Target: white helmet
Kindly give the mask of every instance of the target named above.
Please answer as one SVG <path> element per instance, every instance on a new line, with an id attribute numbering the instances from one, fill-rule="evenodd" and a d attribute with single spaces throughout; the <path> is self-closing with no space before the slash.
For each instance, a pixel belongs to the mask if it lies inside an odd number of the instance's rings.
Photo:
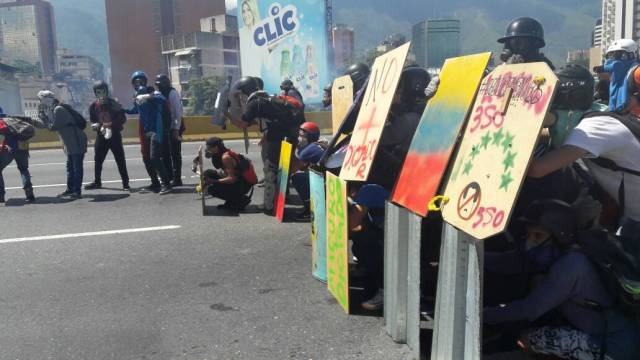
<path id="1" fill-rule="evenodd" d="M 622 51 L 632 53 L 636 53 L 638 49 L 638 45 L 637 44 L 634 40 L 630 39 L 618 39 L 613 42 L 609 47 L 606 52 L 608 54 L 611 52 L 618 51 Z"/>

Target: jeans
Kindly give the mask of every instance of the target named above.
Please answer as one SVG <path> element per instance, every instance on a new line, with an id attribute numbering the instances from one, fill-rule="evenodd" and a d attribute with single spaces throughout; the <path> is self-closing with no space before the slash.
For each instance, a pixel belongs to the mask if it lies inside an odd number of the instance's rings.
<path id="1" fill-rule="evenodd" d="M 366 269 L 366 276 L 364 280 L 364 286 L 367 296 L 373 296 L 377 290 L 384 287 L 384 230 L 380 229 L 375 226 L 367 219 L 361 231 L 353 233 L 351 236 L 353 243 L 352 249 L 353 255 L 358 258 L 358 264 L 362 266 Z"/>
<path id="2" fill-rule="evenodd" d="M 11 162 L 15 160 L 18 169 L 21 175 L 23 189 L 28 190 L 32 189 L 32 186 L 30 174 L 28 168 L 29 153 L 25 150 L 18 150 L 14 152 L 0 152 L 0 194 L 5 195 L 5 186 L 3 177 L 2 172 Z"/>
<path id="3" fill-rule="evenodd" d="M 162 143 L 159 142 L 155 133 L 151 135 L 145 135 L 142 146 L 143 162 L 151 180 L 154 184 L 158 183 L 158 174 L 163 185 L 169 185 L 171 180 L 169 176 L 168 171 L 164 162 L 163 149 Z M 168 140 L 164 139 L 162 140 L 166 141 Z"/>
<path id="4" fill-rule="evenodd" d="M 101 183 L 101 179 L 102 167 L 109 150 L 111 150 L 115 160 L 122 180 L 123 186 L 129 185 L 129 178 L 127 169 L 124 149 L 122 141 L 122 136 L 120 132 L 114 132 L 111 139 L 106 139 L 100 134 L 98 134 L 95 144 L 95 182 L 99 184 Z"/>
<path id="5" fill-rule="evenodd" d="M 81 194 L 81 191 L 83 179 L 83 162 L 85 154 L 75 154 L 71 155 L 68 155 L 66 164 L 67 174 L 67 190 L 68 190 L 75 194 Z"/>
<path id="6" fill-rule="evenodd" d="M 293 185 L 296 190 L 302 201 L 306 203 L 306 202 L 310 201 L 310 190 L 309 175 L 308 171 L 300 171 L 292 175 L 291 180 Z"/>
<path id="7" fill-rule="evenodd" d="M 169 175 L 173 177 L 174 182 L 180 182 L 181 180 L 182 157 L 181 153 L 181 149 L 182 141 L 179 140 L 173 137 L 175 136 L 170 136 L 170 158 L 172 166 L 172 174 Z"/>

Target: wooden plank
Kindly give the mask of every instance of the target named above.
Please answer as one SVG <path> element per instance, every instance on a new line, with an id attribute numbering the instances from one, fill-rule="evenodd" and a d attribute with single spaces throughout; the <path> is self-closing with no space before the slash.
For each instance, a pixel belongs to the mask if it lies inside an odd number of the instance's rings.
<path id="1" fill-rule="evenodd" d="M 477 239 L 483 239 L 502 232 L 509 222 L 513 207 L 523 181 L 545 117 L 552 101 L 558 80 L 546 63 L 530 63 L 526 64 L 502 65 L 493 70 L 482 82 L 449 178 L 446 184 L 444 193 L 451 200 L 443 207 L 443 216 L 445 221 Z M 505 97 L 511 97 L 505 112 L 498 110 L 503 103 Z"/>
<path id="2" fill-rule="evenodd" d="M 411 43 L 407 43 L 379 57 L 375 60 L 362 104 L 339 177 L 345 180 L 366 181 L 373 163 L 382 133 L 409 49 Z"/>
<path id="3" fill-rule="evenodd" d="M 436 194 L 462 126 L 469 112 L 475 95 L 491 55 L 490 52 L 456 58 L 447 59 L 440 74 L 440 83 L 437 93 L 428 103 L 415 134 L 392 196 L 392 201 L 422 216 L 426 216 L 428 212 L 428 203 Z"/>
<path id="4" fill-rule="evenodd" d="M 333 134 L 336 134 L 346 114 L 353 103 L 353 83 L 350 76 L 346 75 L 335 79 L 332 86 L 331 102 L 332 114 L 332 126 Z"/>
<path id="5" fill-rule="evenodd" d="M 323 282 L 327 282 L 327 256 L 326 252 L 327 248 L 327 239 L 326 226 L 327 222 L 326 215 L 326 203 L 325 182 L 323 174 L 310 170 L 309 173 L 311 200 L 310 208 L 312 212 L 311 223 L 312 259 L 312 273 L 315 278 Z"/>
<path id="6" fill-rule="evenodd" d="M 350 310 L 349 303 L 348 237 L 348 218 L 346 182 L 329 172 L 326 172 L 326 179 L 327 230 L 327 282 L 328 288 L 345 312 L 348 314 Z"/>

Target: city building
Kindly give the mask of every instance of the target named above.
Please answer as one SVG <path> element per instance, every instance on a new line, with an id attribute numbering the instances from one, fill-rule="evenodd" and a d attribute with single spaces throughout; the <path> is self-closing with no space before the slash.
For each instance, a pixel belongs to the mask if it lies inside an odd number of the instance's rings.
<path id="1" fill-rule="evenodd" d="M 190 81 L 205 78 L 230 76 L 234 79 L 238 79 L 240 75 L 239 41 L 237 27 L 237 20 L 235 16 L 225 15 L 220 15 L 203 19 L 201 25 L 203 31 L 163 36 L 162 41 L 162 53 L 165 57 L 173 84 L 180 93 L 186 90 Z"/>
<path id="2" fill-rule="evenodd" d="M 590 60 L 590 50 L 576 50 L 572 51 L 569 51 L 567 55 L 567 61 L 566 59 L 567 64 L 574 64 L 581 65 L 587 67 L 589 66 Z"/>
<path id="3" fill-rule="evenodd" d="M 4 63 L 13 65 L 17 62 L 24 62 L 37 67 L 46 74 L 53 74 L 56 69 L 56 51 L 57 47 L 54 15 L 52 6 L 49 2 L 41 0 L 0 0 L 0 60 Z"/>
<path id="4" fill-rule="evenodd" d="M 415 60 L 417 64 L 423 67 L 429 67 L 438 68 L 442 66 L 447 58 L 459 56 L 461 54 L 460 35 L 460 24 L 459 20 L 425 20 L 414 25 L 412 29 L 412 52 L 415 56 Z"/>
<path id="5" fill-rule="evenodd" d="M 616 39 L 616 3 L 620 0 L 603 0 L 602 7 L 602 34 L 600 46 L 604 52 L 609 45 Z"/>
<path id="6" fill-rule="evenodd" d="M 337 69 L 341 69 L 348 65 L 353 61 L 354 53 L 354 29 L 345 25 L 339 24 L 332 28 L 332 42 L 334 67 Z"/>
<path id="7" fill-rule="evenodd" d="M 6 114 L 11 114 L 18 115 L 23 114 L 22 107 L 22 103 L 20 93 L 20 88 L 18 80 L 15 75 L 17 71 L 17 69 L 8 65 L 0 63 L 0 105 Z"/>
<path id="8" fill-rule="evenodd" d="M 376 47 L 376 51 L 381 54 L 387 52 L 396 48 L 406 43 L 406 38 L 404 35 L 395 33 L 397 34 L 392 34 L 388 36 Z"/>
<path id="9" fill-rule="evenodd" d="M 95 80 L 104 80 L 104 66 L 94 58 L 89 56 L 77 54 L 68 49 L 58 49 L 57 53 L 58 57 L 58 73 L 64 73 L 69 75 L 76 79 Z"/>
<path id="10" fill-rule="evenodd" d="M 112 80 L 115 96 L 126 102 L 132 95 L 130 76 L 135 70 L 143 70 L 150 76 L 167 72 L 166 58 L 162 53 L 162 37 L 174 34 L 200 32 L 200 19 L 225 13 L 225 0 L 107 0 L 106 9 L 111 65 Z M 136 14 L 134 22 L 131 14 Z"/>
<path id="11" fill-rule="evenodd" d="M 596 23 L 596 24 L 592 33 L 592 42 L 591 46 L 594 47 L 600 47 L 602 44 L 602 18 L 599 18 Z"/>
<path id="12" fill-rule="evenodd" d="M 589 64 L 588 69 L 592 69 L 596 66 L 602 65 L 603 63 L 603 49 L 600 47 L 593 47 L 590 49 L 589 56 Z"/>

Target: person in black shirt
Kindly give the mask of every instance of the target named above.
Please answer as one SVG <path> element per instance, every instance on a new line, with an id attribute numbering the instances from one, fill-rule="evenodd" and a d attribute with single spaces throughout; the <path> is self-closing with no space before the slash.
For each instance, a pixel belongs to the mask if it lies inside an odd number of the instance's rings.
<path id="1" fill-rule="evenodd" d="M 261 141 L 262 147 L 262 157 L 264 164 L 264 187 L 263 210 L 266 215 L 274 215 L 275 200 L 281 143 L 285 139 L 295 147 L 297 144 L 298 128 L 304 121 L 304 111 L 283 99 L 277 96 L 272 96 L 261 90 L 262 79 L 251 77 L 243 77 L 233 85 L 230 94 L 230 118 L 235 125 L 241 128 L 247 128 L 253 124 L 258 123 L 263 136 Z"/>

